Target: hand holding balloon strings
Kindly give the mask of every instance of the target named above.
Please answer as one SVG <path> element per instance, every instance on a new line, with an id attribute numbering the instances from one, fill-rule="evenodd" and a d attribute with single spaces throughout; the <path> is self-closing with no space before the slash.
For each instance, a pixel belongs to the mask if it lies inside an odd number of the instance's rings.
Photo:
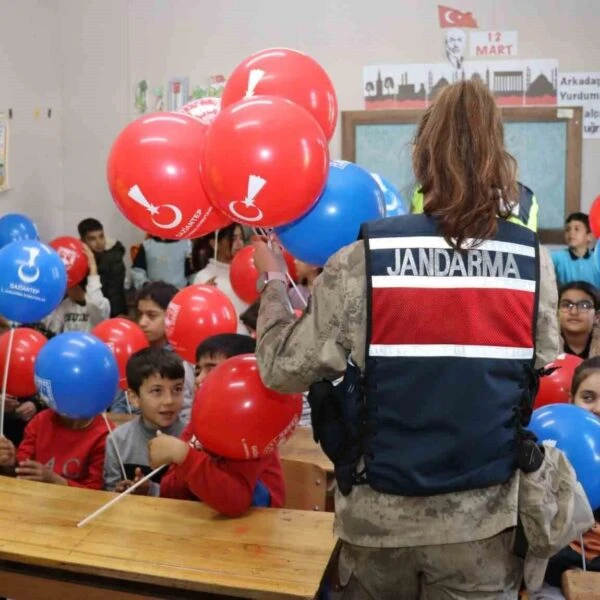
<path id="1" fill-rule="evenodd" d="M 266 243 L 276 256 L 278 255 L 277 250 L 281 247 L 277 244 L 274 248 L 273 243 L 276 239 L 275 236 L 271 230 L 265 229 L 258 227 L 253 227 L 253 231 L 260 239 Z M 307 302 L 303 295 L 300 292 L 290 273 L 286 263 L 283 261 L 285 265 L 283 269 L 288 280 L 306 309 L 307 306 Z"/>

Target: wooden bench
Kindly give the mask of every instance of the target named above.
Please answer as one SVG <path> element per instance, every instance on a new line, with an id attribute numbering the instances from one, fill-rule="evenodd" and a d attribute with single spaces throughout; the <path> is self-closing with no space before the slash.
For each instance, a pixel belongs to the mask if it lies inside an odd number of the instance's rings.
<path id="1" fill-rule="evenodd" d="M 77 529 L 77 523 L 115 495 L 108 493 L 4 478 L 0 479 L 0 595 L 21 600 L 137 600 L 160 597 L 176 599 L 199 598 L 247 598 L 269 600 L 311 599 L 315 596 L 335 545 L 332 529 L 334 516 L 330 513 L 298 510 L 256 509 L 237 519 L 224 518 L 202 503 L 135 496 L 129 496 L 86 526 Z"/>
<path id="2" fill-rule="evenodd" d="M 334 470 L 333 464 L 329 458 L 324 453 L 319 444 L 315 443 L 313 437 L 312 428 L 298 428 L 287 442 L 280 446 L 280 456 L 286 459 L 298 461 L 316 465 L 325 471 L 327 474 L 332 475 Z"/>

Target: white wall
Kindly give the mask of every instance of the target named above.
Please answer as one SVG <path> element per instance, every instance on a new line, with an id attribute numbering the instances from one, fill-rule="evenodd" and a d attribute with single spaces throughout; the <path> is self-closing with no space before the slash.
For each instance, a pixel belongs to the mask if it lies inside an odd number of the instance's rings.
<path id="1" fill-rule="evenodd" d="M 105 222 L 108 231 L 130 245 L 143 237 L 120 216 L 109 196 L 105 181 L 105 162 L 112 140 L 133 115 L 134 83 L 145 78 L 152 87 L 165 84 L 171 76 L 189 76 L 191 84 L 203 83 L 210 74 L 227 74 L 245 57 L 258 49 L 279 45 L 298 48 L 314 56 L 328 71 L 336 87 L 341 110 L 362 109 L 362 68 L 365 64 L 443 61 L 443 35 L 437 23 L 437 0 L 369 0 L 210 0 L 0 0 L 1 13 L 0 26 L 0 110 L 11 105 L 19 110 L 12 124 L 12 191 L 0 195 L 0 212 L 25 205 L 47 234 L 72 233 L 79 219 L 92 214 Z M 472 11 L 482 29 L 518 29 L 519 53 L 522 58 L 558 58 L 562 71 L 600 70 L 600 3 L 583 0 L 455 0 L 449 4 L 456 8 Z M 584 141 L 582 205 L 585 210 L 600 191 L 600 141 Z M 53 105 L 53 119 L 33 119 L 33 108 L 38 105 Z M 332 155 L 340 156 L 339 127 L 332 144 Z"/>
<path id="2" fill-rule="evenodd" d="M 36 220 L 44 237 L 62 229 L 64 224 L 62 154 L 61 145 L 61 109 L 60 76 L 58 55 L 59 39 L 57 35 L 58 15 L 56 2 L 49 0 L 26 0 L 22 1 L 0 0 L 0 111 L 7 113 L 12 108 L 13 117 L 9 123 L 9 181 L 12 188 L 0 194 L 0 214 L 14 211 L 27 213 Z M 49 108 L 53 111 L 50 119 L 46 116 Z"/>

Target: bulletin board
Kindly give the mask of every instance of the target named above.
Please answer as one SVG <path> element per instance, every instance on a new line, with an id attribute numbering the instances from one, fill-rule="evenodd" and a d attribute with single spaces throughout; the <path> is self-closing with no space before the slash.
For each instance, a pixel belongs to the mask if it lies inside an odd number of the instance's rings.
<path id="1" fill-rule="evenodd" d="M 508 150 L 518 161 L 518 180 L 534 191 L 540 207 L 538 225 L 541 242 L 550 244 L 563 243 L 564 220 L 568 214 L 580 210 L 582 137 L 582 108 L 532 107 L 508 107 L 501 108 L 505 129 L 505 142 Z M 411 163 L 412 145 L 418 123 L 424 111 L 420 110 L 381 110 L 377 111 L 347 111 L 342 113 L 342 155 L 345 160 L 355 162 L 368 170 L 379 174 L 397 186 L 409 203 L 416 185 Z"/>

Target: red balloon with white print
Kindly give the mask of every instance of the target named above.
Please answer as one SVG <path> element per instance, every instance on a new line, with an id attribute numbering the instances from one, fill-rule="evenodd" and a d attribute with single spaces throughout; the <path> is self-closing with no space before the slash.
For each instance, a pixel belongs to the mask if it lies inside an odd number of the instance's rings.
<path id="1" fill-rule="evenodd" d="M 174 351 L 182 358 L 191 363 L 195 363 L 196 350 L 199 344 L 209 337 L 220 334 L 237 332 L 237 315 L 232 302 L 223 292 L 216 287 L 207 285 L 192 285 L 180 290 L 173 298 L 167 308 L 165 320 L 165 334 Z"/>
<path id="2" fill-rule="evenodd" d="M 202 168 L 204 183 L 212 203 L 232 220 L 252 227 L 272 227 L 289 223 L 304 215 L 316 202 L 324 188 L 329 167 L 327 139 L 317 121 L 304 109 L 288 100 L 275 97 L 257 97 L 246 99 L 222 109 L 208 130 Z"/>
<path id="3" fill-rule="evenodd" d="M 10 342 L 11 331 L 9 331 L 0 336 L 0 373 L 4 373 L 6 362 L 9 361 L 9 366 L 6 390 L 7 394 L 20 398 L 26 398 L 36 393 L 36 388 L 34 380 L 34 371 L 35 361 L 40 351 L 47 341 L 46 337 L 36 330 L 29 328 L 15 328 L 13 334 L 12 346 Z M 11 347 L 9 356 L 9 345 Z"/>
<path id="4" fill-rule="evenodd" d="M 205 148 L 207 126 L 187 114 L 163 112 L 142 116 L 125 127 L 113 144 L 108 158 L 107 173 L 109 187 L 116 205 L 129 221 L 151 235 L 172 240 L 196 238 L 227 225 L 231 222 L 211 204 L 204 189 L 198 168 Z"/>
<path id="5" fill-rule="evenodd" d="M 246 354 L 229 358 L 212 370 L 203 381 L 196 394 L 192 411 L 192 429 L 202 446 L 211 454 L 235 460 L 253 459 L 271 454 L 294 433 L 302 412 L 302 394 L 283 394 L 267 388 L 261 379 L 255 355 Z"/>
<path id="6" fill-rule="evenodd" d="M 274 96 L 288 99 L 307 110 L 319 123 L 327 139 L 331 140 L 337 123 L 338 107 L 335 91 L 331 80 L 321 65 L 311 57 L 299 51 L 285 48 L 270 48 L 258 52 L 250 56 L 237 66 L 226 82 L 222 98 L 222 108 L 227 107 L 243 98 L 261 96 Z"/>
<path id="7" fill-rule="evenodd" d="M 534 402 L 534 409 L 536 409 L 549 404 L 568 403 L 570 399 L 570 395 L 571 385 L 575 369 L 583 362 L 583 359 L 577 356 L 569 354 L 561 354 L 552 362 L 543 367 L 552 373 L 540 378 L 540 382 L 539 389 Z"/>
<path id="8" fill-rule="evenodd" d="M 65 266 L 67 277 L 67 287 L 70 288 L 80 283 L 85 277 L 89 269 L 88 261 L 81 241 L 73 237 L 67 236 L 63 236 L 53 239 L 49 244 L 58 254 Z"/>
<path id="9" fill-rule="evenodd" d="M 195 99 L 189 102 L 180 108 L 178 112 L 186 114 L 197 120 L 201 123 L 207 126 L 211 124 L 214 121 L 220 110 L 221 102 L 220 98 L 210 97 L 205 97 L 203 98 Z"/>

